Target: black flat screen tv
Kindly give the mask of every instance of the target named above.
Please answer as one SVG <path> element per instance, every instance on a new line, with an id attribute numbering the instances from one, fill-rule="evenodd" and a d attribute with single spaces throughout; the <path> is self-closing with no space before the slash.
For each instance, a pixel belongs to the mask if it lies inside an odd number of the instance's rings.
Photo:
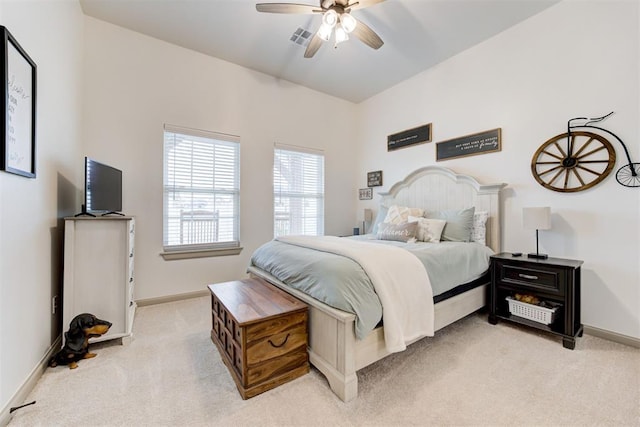
<path id="1" fill-rule="evenodd" d="M 103 215 L 112 214 L 120 214 L 122 210 L 122 171 L 113 167 L 103 164 L 85 156 L 85 196 L 84 200 L 83 213 L 90 214 L 94 214 L 99 213 Z"/>

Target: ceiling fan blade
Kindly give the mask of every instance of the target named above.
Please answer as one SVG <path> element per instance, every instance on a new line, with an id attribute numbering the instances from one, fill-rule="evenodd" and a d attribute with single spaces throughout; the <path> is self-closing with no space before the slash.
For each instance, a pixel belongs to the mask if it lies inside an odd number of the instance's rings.
<path id="1" fill-rule="evenodd" d="M 351 34 L 369 46 L 374 49 L 379 49 L 384 43 L 380 37 L 369 27 L 361 21 L 357 20 L 357 24 L 355 28 Z"/>
<path id="2" fill-rule="evenodd" d="M 303 4 L 285 3 L 257 3 L 256 6 L 257 11 L 261 12 L 272 13 L 295 14 L 309 14 L 321 12 L 323 11 L 316 6 Z"/>
<path id="3" fill-rule="evenodd" d="M 344 7 L 347 9 L 352 10 L 356 10 L 371 6 L 384 1 L 386 0 L 359 0 L 357 1 L 349 1 L 348 5 Z"/>
<path id="4" fill-rule="evenodd" d="M 318 50 L 322 45 L 323 44 L 323 40 L 318 36 L 316 32 L 306 48 L 304 55 L 305 58 L 309 58 L 313 57 Z"/>

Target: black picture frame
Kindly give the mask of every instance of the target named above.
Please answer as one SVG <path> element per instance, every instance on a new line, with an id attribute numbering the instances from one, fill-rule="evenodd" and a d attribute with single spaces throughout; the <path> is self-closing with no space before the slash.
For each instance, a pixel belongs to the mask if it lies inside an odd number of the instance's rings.
<path id="1" fill-rule="evenodd" d="M 436 143 L 436 161 L 440 161 L 469 156 L 501 151 L 501 128 L 497 128 L 477 133 L 471 134 L 448 140 Z"/>
<path id="2" fill-rule="evenodd" d="M 373 191 L 371 187 L 366 187 L 368 188 L 363 188 L 359 189 L 359 200 L 371 200 L 373 197 Z"/>
<path id="3" fill-rule="evenodd" d="M 0 45 L 0 55 L 3 59 L 2 104 L 2 118 L 0 122 L 0 170 L 30 178 L 36 178 L 36 91 L 37 87 L 36 64 L 29 56 L 11 34 L 6 27 L 0 26 L 2 41 Z"/>
<path id="4" fill-rule="evenodd" d="M 382 186 L 383 185 L 382 176 L 382 171 L 381 170 L 379 171 L 368 172 L 367 175 L 367 186 L 370 187 Z"/>
<path id="5" fill-rule="evenodd" d="M 432 123 L 428 123 L 414 128 L 405 130 L 388 136 L 387 139 L 387 147 L 388 151 L 392 151 L 414 145 L 431 142 L 432 138 Z"/>

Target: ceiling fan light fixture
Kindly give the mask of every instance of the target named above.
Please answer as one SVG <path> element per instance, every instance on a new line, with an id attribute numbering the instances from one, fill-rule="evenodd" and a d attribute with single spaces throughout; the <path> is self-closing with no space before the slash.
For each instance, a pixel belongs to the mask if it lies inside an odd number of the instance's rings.
<path id="1" fill-rule="evenodd" d="M 340 25 L 335 28 L 335 43 L 336 45 L 340 43 L 348 40 L 349 38 L 348 34 L 341 25 Z"/>
<path id="2" fill-rule="evenodd" d="M 324 23 L 323 22 L 317 32 L 317 36 L 323 40 L 325 41 L 329 41 L 332 32 L 332 28 Z"/>
<path id="3" fill-rule="evenodd" d="M 336 11 L 332 9 L 330 9 L 323 14 L 323 24 L 327 25 L 329 28 L 333 28 L 336 25 L 338 21 L 338 15 Z"/>
<path id="4" fill-rule="evenodd" d="M 357 24 L 357 20 L 352 16 L 348 13 L 345 12 L 340 15 L 340 23 L 342 27 L 346 33 L 351 33 L 355 28 Z"/>

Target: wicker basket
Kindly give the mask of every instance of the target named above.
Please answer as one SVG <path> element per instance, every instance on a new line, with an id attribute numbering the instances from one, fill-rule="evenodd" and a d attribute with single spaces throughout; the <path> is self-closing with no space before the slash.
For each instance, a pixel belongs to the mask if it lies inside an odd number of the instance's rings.
<path id="1" fill-rule="evenodd" d="M 505 297 L 509 305 L 509 312 L 513 315 L 548 325 L 553 323 L 557 309 L 557 307 L 551 309 L 518 301 L 510 297 Z"/>

